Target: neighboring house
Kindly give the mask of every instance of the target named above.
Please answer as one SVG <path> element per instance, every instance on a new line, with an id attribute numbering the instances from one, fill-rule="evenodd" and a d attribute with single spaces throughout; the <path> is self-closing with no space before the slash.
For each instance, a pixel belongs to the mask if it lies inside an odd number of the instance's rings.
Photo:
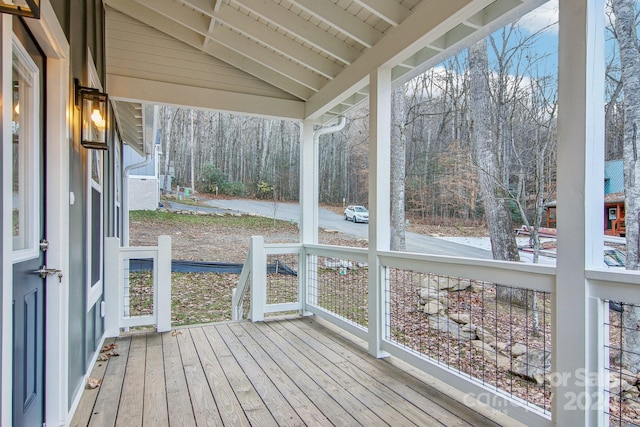
<path id="1" fill-rule="evenodd" d="M 615 160 L 605 162 L 605 196 L 604 229 L 605 235 L 624 237 L 626 232 L 625 227 L 625 204 L 624 181 L 624 169 L 623 160 Z"/>
<path id="2" fill-rule="evenodd" d="M 158 150 L 137 150 L 135 146 L 125 145 L 123 148 L 123 170 L 125 182 L 128 186 L 124 194 L 127 194 L 128 210 L 156 210 L 159 204 L 160 185 L 158 177 Z M 153 113 L 154 109 L 152 106 L 143 106 L 144 123 L 146 135 L 152 135 L 156 126 Z M 148 141 L 153 138 L 147 138 Z"/>
<path id="3" fill-rule="evenodd" d="M 605 161 L 604 202 L 604 231 L 605 235 L 625 237 L 625 207 L 623 160 Z M 552 228 L 557 228 L 557 222 L 556 218 L 557 212 L 556 200 L 546 203 L 547 211 L 547 227 Z"/>

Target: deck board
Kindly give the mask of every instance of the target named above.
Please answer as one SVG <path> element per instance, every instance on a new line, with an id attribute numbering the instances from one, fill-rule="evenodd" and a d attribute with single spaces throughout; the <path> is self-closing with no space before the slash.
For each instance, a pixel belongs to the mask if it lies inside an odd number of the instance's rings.
<path id="1" fill-rule="evenodd" d="M 140 382 L 144 382 L 143 409 L 143 426 L 154 427 L 164 427 L 169 425 L 166 391 L 164 359 L 163 354 L 162 336 L 159 334 L 146 334 L 147 338 L 147 359 L 144 374 L 144 379 Z"/>
<path id="2" fill-rule="evenodd" d="M 170 333 L 142 333 L 119 337 L 116 341 L 120 356 L 96 364 L 91 376 L 105 375 L 100 389 L 85 391 L 71 425 L 128 426 L 258 426 L 299 425 L 316 426 L 342 425 L 497 426 L 494 422 L 466 407 L 417 378 L 388 362 L 370 357 L 363 348 L 339 333 L 328 329 L 312 318 L 255 323 L 233 322 L 182 328 Z"/>
<path id="3" fill-rule="evenodd" d="M 130 375 L 125 375 L 120 398 L 121 402 L 117 413 L 116 426 L 142 425 L 144 406 L 139 403 L 144 395 L 144 381 L 137 381 L 137 377 Z M 144 371 L 146 360 L 146 335 L 135 335 L 131 337 L 128 357 L 126 361 L 126 371 Z"/>
<path id="4" fill-rule="evenodd" d="M 118 410 L 123 383 L 125 375 L 131 337 L 120 337 L 114 342 L 118 345 L 115 351 L 118 356 L 114 356 L 109 358 L 105 375 L 99 388 L 98 396 L 88 425 L 92 427 L 107 426 L 113 426 Z"/>
<path id="5" fill-rule="evenodd" d="M 190 397 L 177 338 L 182 332 L 174 334 L 165 331 L 162 336 L 165 376 L 169 425 L 186 426 L 194 426 L 196 425 Z"/>
<path id="6" fill-rule="evenodd" d="M 241 427 L 248 427 L 251 425 L 238 400 L 231 386 L 227 380 L 223 369 L 218 361 L 214 351 L 211 347 L 202 328 L 195 328 L 190 331 L 194 342 L 199 343 L 196 347 L 201 363 L 211 390 L 214 390 L 214 397 L 216 404 L 224 425 L 229 425 Z"/>

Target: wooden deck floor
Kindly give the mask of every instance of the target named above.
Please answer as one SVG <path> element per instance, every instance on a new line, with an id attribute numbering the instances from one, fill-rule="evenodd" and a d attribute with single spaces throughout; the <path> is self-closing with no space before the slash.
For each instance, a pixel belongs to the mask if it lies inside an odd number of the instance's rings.
<path id="1" fill-rule="evenodd" d="M 362 348 L 310 318 L 259 323 L 239 322 L 194 327 L 161 334 L 151 333 L 122 336 L 115 340 L 118 355 L 97 363 L 91 377 L 103 379 L 99 388 L 85 390 L 71 426 L 114 426 L 279 426 L 328 425 L 345 426 L 412 425 L 479 426 L 496 424 L 388 362 L 370 357 Z"/>

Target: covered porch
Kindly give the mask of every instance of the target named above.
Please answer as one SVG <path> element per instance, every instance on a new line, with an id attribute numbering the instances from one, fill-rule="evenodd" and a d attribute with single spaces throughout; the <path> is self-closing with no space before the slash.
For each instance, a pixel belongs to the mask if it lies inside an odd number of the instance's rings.
<path id="1" fill-rule="evenodd" d="M 544 2 L 538 1 L 372 1 L 336 2 L 284 1 L 182 1 L 178 9 L 175 2 L 107 0 L 107 85 L 120 113 L 119 103 L 165 103 L 292 119 L 300 121 L 300 243 L 296 245 L 267 245 L 255 240 L 234 299 L 234 316 L 261 322 L 271 313 L 292 311 L 321 318 L 365 342 L 369 357 L 357 363 L 385 368 L 394 362 L 377 360 L 391 356 L 439 379 L 469 398 L 485 400 L 492 408 L 528 425 L 602 425 L 612 421 L 622 424 L 618 409 L 628 401 L 623 392 L 624 372 L 611 365 L 611 330 L 620 327 L 610 320 L 609 301 L 618 301 L 631 307 L 639 303 L 640 274 L 602 269 L 602 114 L 604 1 L 565 0 L 560 7 L 558 153 L 558 199 L 563 207 L 558 216 L 558 255 L 556 267 L 397 252 L 390 251 L 390 174 L 391 96 L 393 88 Z M 318 141 L 324 130 L 315 128 L 368 101 L 369 105 L 369 240 L 367 249 L 318 246 Z M 346 341 L 324 340 L 334 332 L 314 333 L 313 346 L 299 340 L 310 333 L 309 319 L 292 322 L 256 324 L 239 323 L 182 330 L 176 335 L 117 338 L 132 350 L 144 340 L 149 361 L 149 342 L 166 342 L 170 353 L 161 356 L 166 368 L 170 354 L 182 357 L 183 393 L 191 378 L 205 390 L 210 387 L 202 364 L 184 362 L 199 353 L 197 341 L 225 351 L 238 346 L 243 376 L 250 377 L 264 354 L 262 346 L 248 359 L 245 340 L 270 345 L 286 336 L 303 346 L 302 361 L 320 345 L 343 357 L 354 346 Z M 511 327 L 532 314 L 508 302 L 503 306 L 494 295 L 504 290 L 522 293 L 535 306 L 541 330 L 517 334 Z M 271 282 L 265 267 L 268 256 L 291 256 L 299 274 L 292 283 Z M 359 398 L 372 399 L 370 409 L 347 411 L 350 417 L 371 415 L 389 423 L 395 412 L 362 388 Z M 532 378 L 522 388 L 519 376 L 512 373 L 517 357 L 512 347 L 525 341 L 524 373 Z M 126 363 L 110 359 L 114 372 L 107 372 L 102 388 L 115 379 L 127 391 Z M 433 411 L 456 412 L 462 423 L 481 424 L 467 409 L 437 404 Z M 283 380 L 281 366 L 254 378 L 272 384 Z M 390 398 L 420 414 L 408 397 L 390 387 Z M 216 392 L 204 395 L 204 407 L 219 407 Z M 339 378 L 350 378 L 351 361 L 345 358 Z M 526 358 L 534 349 L 543 361 L 535 365 Z M 98 398 L 95 404 L 121 413 Z M 428 386 L 421 384 L 419 394 L 426 398 Z M 181 58 L 169 62 L 171 48 Z M 169 384 L 165 375 L 166 399 L 169 403 Z M 195 408 L 187 416 L 195 420 L 199 413 Z M 289 346 L 272 349 L 285 355 Z M 280 362 L 298 362 L 287 355 Z M 292 408 L 300 402 L 279 403 Z M 295 418 L 305 414 L 283 411 Z M 449 311 L 444 321 L 439 316 L 441 311 Z M 366 12 L 352 12 L 350 5 Z"/>

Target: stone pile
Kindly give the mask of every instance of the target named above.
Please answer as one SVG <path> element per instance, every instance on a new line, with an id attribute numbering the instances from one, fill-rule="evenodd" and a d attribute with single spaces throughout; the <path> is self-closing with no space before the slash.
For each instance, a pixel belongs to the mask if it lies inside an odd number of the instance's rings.
<path id="1" fill-rule="evenodd" d="M 494 362 L 499 370 L 512 373 L 535 382 L 541 384 L 547 379 L 550 372 L 551 353 L 545 350 L 533 349 L 528 349 L 526 345 L 519 343 L 506 343 L 499 340 L 496 333 L 487 328 L 478 326 L 472 323 L 471 312 L 449 312 L 449 296 L 455 292 L 465 291 L 474 292 L 471 280 L 441 276 L 426 275 L 417 291 L 419 298 L 419 310 L 429 317 L 428 325 L 432 329 L 447 334 L 453 338 L 462 341 L 470 341 L 471 345 L 484 355 L 485 359 Z"/>

